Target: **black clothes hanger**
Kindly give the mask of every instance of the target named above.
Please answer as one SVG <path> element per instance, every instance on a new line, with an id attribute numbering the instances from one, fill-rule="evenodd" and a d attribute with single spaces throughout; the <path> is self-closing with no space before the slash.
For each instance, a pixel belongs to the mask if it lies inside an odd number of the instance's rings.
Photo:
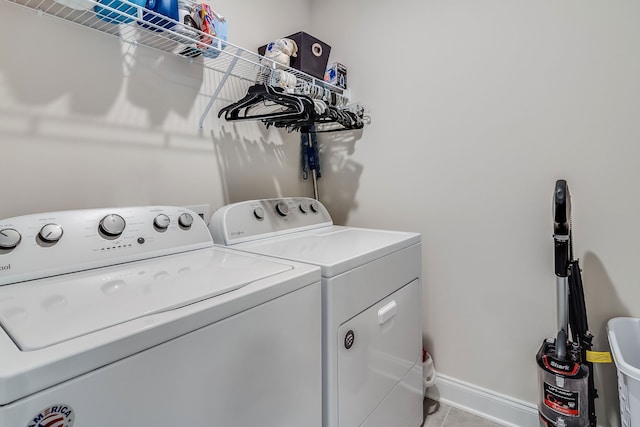
<path id="1" fill-rule="evenodd" d="M 268 127 L 286 128 L 289 132 L 296 131 L 303 131 L 313 125 L 336 124 L 330 129 L 316 131 L 319 132 L 331 132 L 364 128 L 364 111 L 361 107 L 357 107 L 355 112 L 344 108 L 331 105 L 331 100 L 321 100 L 318 96 L 314 99 L 307 94 L 291 93 L 280 87 L 266 84 L 256 84 L 248 88 L 246 95 L 240 100 L 222 108 L 218 113 L 218 117 L 225 116 L 226 121 L 251 120 L 260 120 Z M 314 95 L 320 95 L 319 91 Z"/>
<path id="2" fill-rule="evenodd" d="M 218 112 L 218 118 L 224 114 L 227 121 L 269 119 L 293 119 L 305 113 L 305 105 L 299 96 L 287 94 L 284 89 L 267 85 L 252 85 L 248 90 L 246 95 L 242 99 L 223 108 Z M 265 110 L 257 107 L 276 107 L 265 113 L 250 114 L 252 110 L 263 111 Z"/>
<path id="3" fill-rule="evenodd" d="M 307 126 L 311 126 L 315 123 L 317 116 L 314 101 L 309 97 L 305 95 L 295 94 L 295 95 L 303 105 L 303 111 L 298 115 L 290 117 L 275 117 L 262 119 L 263 123 L 268 127 L 273 126 L 281 128 L 287 128 L 290 132 L 293 131 L 298 130 L 302 127 Z"/>

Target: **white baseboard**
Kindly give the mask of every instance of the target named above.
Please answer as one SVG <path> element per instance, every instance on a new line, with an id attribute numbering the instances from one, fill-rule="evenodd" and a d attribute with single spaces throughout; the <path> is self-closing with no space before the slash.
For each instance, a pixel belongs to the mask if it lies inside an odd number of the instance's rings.
<path id="1" fill-rule="evenodd" d="M 476 415 L 508 427 L 539 427 L 538 410 L 535 404 L 523 401 L 482 388 L 444 375 L 438 374 L 435 385 L 427 389 L 426 394 L 429 398 Z"/>

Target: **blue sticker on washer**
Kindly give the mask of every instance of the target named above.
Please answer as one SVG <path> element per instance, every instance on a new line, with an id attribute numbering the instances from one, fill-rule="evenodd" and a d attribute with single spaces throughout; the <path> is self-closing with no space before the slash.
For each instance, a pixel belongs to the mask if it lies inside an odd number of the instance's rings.
<path id="1" fill-rule="evenodd" d="M 36 415 L 27 425 L 27 427 L 72 427 L 74 423 L 74 411 L 69 405 L 61 404 L 57 404 L 46 408 Z"/>

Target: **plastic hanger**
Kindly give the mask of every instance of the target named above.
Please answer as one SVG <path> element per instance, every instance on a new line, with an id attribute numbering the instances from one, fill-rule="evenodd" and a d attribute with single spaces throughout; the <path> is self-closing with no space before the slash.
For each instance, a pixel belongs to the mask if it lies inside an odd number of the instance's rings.
<path id="1" fill-rule="evenodd" d="M 218 114 L 218 118 L 225 114 L 225 119 L 229 121 L 286 118 L 293 118 L 305 113 L 305 106 L 299 97 L 287 94 L 282 88 L 277 88 L 267 85 L 254 85 L 249 88 L 246 95 L 240 100 L 221 109 Z M 282 108 L 265 113 L 250 114 L 251 111 L 257 107 L 268 107 L 275 106 Z"/>

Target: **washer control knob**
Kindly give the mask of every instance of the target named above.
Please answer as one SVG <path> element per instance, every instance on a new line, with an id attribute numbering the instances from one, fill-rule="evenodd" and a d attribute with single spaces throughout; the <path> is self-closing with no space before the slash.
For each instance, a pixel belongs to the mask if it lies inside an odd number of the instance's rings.
<path id="1" fill-rule="evenodd" d="M 300 203 L 299 208 L 300 212 L 304 214 L 307 214 L 308 212 L 308 206 L 304 203 Z"/>
<path id="2" fill-rule="evenodd" d="M 264 211 L 261 207 L 258 207 L 254 209 L 253 213 L 255 218 L 259 220 L 263 220 L 265 216 L 265 212 Z"/>
<path id="3" fill-rule="evenodd" d="M 99 226 L 99 230 L 107 236 L 116 237 L 120 236 L 123 232 L 125 228 L 126 224 L 124 218 L 119 215 L 115 214 L 111 214 L 106 216 L 100 221 Z"/>
<path id="4" fill-rule="evenodd" d="M 289 213 L 289 209 L 288 205 L 284 202 L 278 202 L 275 207 L 276 211 L 279 215 L 284 217 L 288 215 Z"/>
<path id="5" fill-rule="evenodd" d="M 39 232 L 38 236 L 43 242 L 50 243 L 54 243 L 60 240 L 63 234 L 63 230 L 61 226 L 53 223 L 50 223 L 43 226 Z"/>
<path id="6" fill-rule="evenodd" d="M 193 216 L 188 213 L 184 213 L 179 216 L 179 217 L 178 221 L 180 226 L 187 229 L 191 227 L 193 223 Z"/>
<path id="7" fill-rule="evenodd" d="M 7 228 L 0 230 L 0 249 L 13 249 L 19 244 L 21 240 L 21 236 L 19 232 L 14 229 Z"/>
<path id="8" fill-rule="evenodd" d="M 154 219 L 154 226 L 161 230 L 166 230 L 168 227 L 170 223 L 170 219 L 168 215 L 164 214 L 158 214 Z"/>
<path id="9" fill-rule="evenodd" d="M 319 211 L 319 207 L 317 203 L 315 202 L 311 202 L 310 205 L 311 211 L 315 213 L 318 213 Z"/>

